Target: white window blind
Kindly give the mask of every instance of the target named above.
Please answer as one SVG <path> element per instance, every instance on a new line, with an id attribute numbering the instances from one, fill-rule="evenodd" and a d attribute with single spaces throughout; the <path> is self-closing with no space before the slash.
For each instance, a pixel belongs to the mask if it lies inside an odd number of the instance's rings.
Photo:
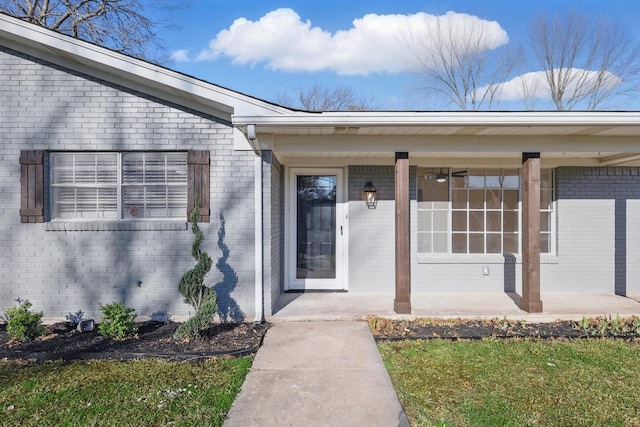
<path id="1" fill-rule="evenodd" d="M 185 217 L 187 202 L 187 176 L 186 153 L 170 152 L 128 152 L 124 153 L 51 153 L 52 219 L 129 219 Z"/>
<path id="2" fill-rule="evenodd" d="M 185 215 L 187 202 L 187 190 L 186 155 L 182 153 L 127 153 L 122 155 L 122 190 L 123 210 L 122 214 L 124 218 L 148 218 L 179 217 Z"/>

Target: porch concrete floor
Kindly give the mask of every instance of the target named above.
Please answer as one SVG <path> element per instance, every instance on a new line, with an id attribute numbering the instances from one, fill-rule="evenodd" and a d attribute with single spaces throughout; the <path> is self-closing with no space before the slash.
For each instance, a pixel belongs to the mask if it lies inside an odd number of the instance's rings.
<path id="1" fill-rule="evenodd" d="M 267 321 L 338 320 L 361 319 L 369 315 L 393 318 L 435 317 L 444 318 L 492 318 L 496 317 L 535 322 L 545 322 L 557 320 L 580 320 L 583 316 L 592 317 L 605 315 L 620 316 L 640 315 L 640 295 L 625 297 L 609 294 L 569 293 L 547 293 L 542 295 L 543 313 L 529 314 L 518 307 L 520 296 L 515 293 L 415 293 L 411 295 L 412 311 L 411 315 L 397 315 L 393 309 L 394 294 L 388 293 L 309 292 L 305 293 L 285 293 L 280 296 L 275 314 L 267 317 Z"/>

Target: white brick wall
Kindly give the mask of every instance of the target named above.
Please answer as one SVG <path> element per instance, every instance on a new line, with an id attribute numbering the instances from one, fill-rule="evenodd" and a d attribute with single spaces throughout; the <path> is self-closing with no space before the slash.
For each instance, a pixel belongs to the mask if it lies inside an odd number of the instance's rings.
<path id="1" fill-rule="evenodd" d="M 176 286 L 181 275 L 194 264 L 189 251 L 194 236 L 185 224 L 182 230 L 161 230 L 119 231 L 46 231 L 46 224 L 20 224 L 20 150 L 29 149 L 55 150 L 174 150 L 207 149 L 211 151 L 211 223 L 202 226 L 206 236 L 204 247 L 215 262 L 206 282 L 216 288 L 222 312 L 237 318 L 241 315 L 252 316 L 254 308 L 254 259 L 253 154 L 233 151 L 232 130 L 227 122 L 173 105 L 154 98 L 85 76 L 0 48 L 0 233 L 3 243 L 0 252 L 0 312 L 12 305 L 16 298 L 29 299 L 37 310 L 43 310 L 46 317 L 57 318 L 82 309 L 87 316 L 99 317 L 98 305 L 120 300 L 135 309 L 140 316 L 160 311 L 179 316 L 190 314 L 190 307 L 184 304 Z M 224 235 L 220 234 L 222 218 L 225 224 Z"/>
<path id="2" fill-rule="evenodd" d="M 349 227 L 349 262 L 348 287 L 350 292 L 393 292 L 395 288 L 395 206 L 394 166 L 351 166 L 348 173 Z M 369 209 L 361 198 L 364 185 L 370 179 L 376 187 L 378 201 L 376 209 Z"/>
<path id="3" fill-rule="evenodd" d="M 284 268 L 284 180 L 282 167 L 269 150 L 262 152 L 263 166 L 263 220 L 264 250 L 263 254 L 264 264 L 264 309 L 266 315 L 271 315 L 277 304 L 280 293 L 283 292 Z"/>
<path id="4" fill-rule="evenodd" d="M 627 295 L 640 295 L 640 198 L 631 200 L 627 200 L 627 239 L 626 244 L 627 266 Z"/>
<path id="5" fill-rule="evenodd" d="M 557 226 L 558 264 L 547 266 L 547 280 L 541 281 L 541 292 L 549 291 L 556 292 L 614 292 L 614 275 L 615 271 L 614 252 L 614 200 L 599 199 L 568 199 L 560 198 L 557 203 Z"/>
<path id="6" fill-rule="evenodd" d="M 638 293 L 640 286 L 638 282 L 638 240 L 638 222 L 640 191 L 640 168 L 632 167 L 590 168 L 567 167 L 557 169 L 557 179 L 558 264 L 548 268 L 549 280 L 543 282 L 547 290 L 573 292 L 615 292 L 621 294 Z"/>

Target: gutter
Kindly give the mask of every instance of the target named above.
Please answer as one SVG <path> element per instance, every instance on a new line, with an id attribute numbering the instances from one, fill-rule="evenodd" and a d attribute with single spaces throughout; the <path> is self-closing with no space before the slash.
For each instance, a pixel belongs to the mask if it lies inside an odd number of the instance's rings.
<path id="1" fill-rule="evenodd" d="M 489 127 L 514 126 L 534 127 L 545 126 L 638 126 L 640 119 L 640 112 L 457 112 L 390 112 L 367 111 L 363 112 L 330 112 L 314 113 L 296 112 L 292 114 L 255 116 L 234 114 L 234 124 L 242 126 L 251 124 L 269 127 L 298 126 L 357 127 L 368 126 L 481 126 Z"/>

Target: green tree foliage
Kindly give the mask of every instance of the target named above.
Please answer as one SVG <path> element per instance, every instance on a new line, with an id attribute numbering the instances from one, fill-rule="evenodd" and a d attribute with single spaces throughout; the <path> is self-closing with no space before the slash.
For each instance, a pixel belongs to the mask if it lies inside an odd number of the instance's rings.
<path id="1" fill-rule="evenodd" d="M 191 255 L 196 261 L 196 265 L 182 276 L 178 285 L 180 293 L 183 295 L 185 303 L 190 304 L 196 311 L 195 315 L 187 321 L 181 324 L 174 335 L 174 339 L 197 338 L 202 330 L 207 328 L 212 323 L 217 312 L 217 296 L 215 292 L 204 284 L 204 280 L 212 266 L 212 261 L 209 255 L 201 249 L 201 244 L 204 239 L 204 235 L 198 224 L 200 218 L 197 207 L 189 215 L 191 227 L 195 237 L 191 250 Z M 198 206 L 197 199 L 195 205 Z"/>

